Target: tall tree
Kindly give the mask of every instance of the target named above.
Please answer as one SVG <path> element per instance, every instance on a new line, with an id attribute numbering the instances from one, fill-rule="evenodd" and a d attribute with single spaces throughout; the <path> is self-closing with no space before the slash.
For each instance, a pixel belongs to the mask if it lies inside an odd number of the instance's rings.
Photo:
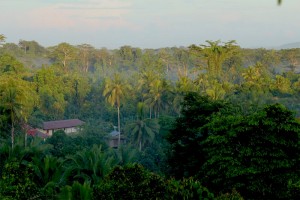
<path id="1" fill-rule="evenodd" d="M 26 122 L 30 114 L 32 109 L 35 102 L 34 100 L 35 96 L 33 89 L 30 83 L 24 80 L 17 76 L 9 75 L 0 76 L 0 101 L 3 106 L 3 109 L 8 111 L 10 116 L 11 128 L 11 143 L 13 148 L 14 143 L 15 127 L 16 123 L 21 123 Z"/>
<path id="2" fill-rule="evenodd" d="M 0 56 L 0 73 L 3 74 L 3 73 L 8 74 L 16 74 L 21 75 L 19 76 L 25 75 L 26 70 L 23 64 L 15 58 L 12 56 L 8 54 L 4 54 Z"/>
<path id="3" fill-rule="evenodd" d="M 145 103 L 140 102 L 137 106 L 137 120 L 134 122 L 129 124 L 126 128 L 128 132 L 133 138 L 135 143 L 139 144 L 139 151 L 142 151 L 142 145 L 144 145 L 148 142 L 151 143 L 154 139 L 155 135 L 158 134 L 159 130 L 159 125 L 157 119 L 146 119 L 144 114 L 145 108 Z"/>
<path id="4" fill-rule="evenodd" d="M 2 43 L 4 43 L 6 38 L 3 34 L 0 34 L 0 45 L 1 47 Z"/>
<path id="5" fill-rule="evenodd" d="M 81 67 L 83 72 L 88 72 L 89 70 L 89 69 L 93 55 L 94 51 L 94 47 L 90 46 L 92 45 L 87 44 L 83 44 L 78 46 L 79 48 L 79 58 Z"/>
<path id="6" fill-rule="evenodd" d="M 120 145 L 121 130 L 120 123 L 120 110 L 121 102 L 123 99 L 125 95 L 130 89 L 130 85 L 121 78 L 120 74 L 115 73 L 112 78 L 113 79 L 106 79 L 103 93 L 103 96 L 105 96 L 108 103 L 112 105 L 117 107 L 118 115 L 118 133 L 119 131 L 118 145 Z"/>
<path id="7" fill-rule="evenodd" d="M 230 58 L 237 53 L 238 49 L 238 46 L 237 46 L 235 41 L 234 40 L 221 44 L 221 40 L 215 41 L 208 41 L 210 40 L 206 41 L 209 45 L 201 45 L 199 46 L 193 45 L 190 47 L 191 51 L 196 53 L 203 57 L 206 61 L 206 69 L 208 73 L 210 76 L 219 78 L 222 74 L 222 66 L 225 61 Z"/>
<path id="8" fill-rule="evenodd" d="M 296 68 L 299 67 L 300 57 L 300 50 L 299 48 L 295 48 L 293 49 L 288 49 L 282 50 L 282 58 L 283 62 L 287 62 L 288 67 L 292 70 L 291 71 L 295 73 Z"/>
<path id="9" fill-rule="evenodd" d="M 103 48 L 99 50 L 96 50 L 95 54 L 96 60 L 96 65 L 97 67 L 101 67 L 101 71 L 99 68 L 99 72 L 102 72 L 100 73 L 105 74 L 105 69 L 106 71 L 107 67 L 111 67 L 112 65 L 112 56 L 110 52 L 105 48 Z"/>
<path id="10" fill-rule="evenodd" d="M 46 68 L 42 68 L 37 71 L 33 78 L 34 79 L 35 89 L 38 94 L 39 94 L 40 98 L 40 104 L 41 102 L 40 108 L 43 113 L 49 120 L 60 119 L 63 117 L 67 103 L 66 99 L 67 96 L 72 94 L 72 82 L 67 78 L 59 71 L 53 67 Z"/>
<path id="11" fill-rule="evenodd" d="M 54 47 L 52 47 L 52 51 L 51 53 L 52 59 L 53 59 L 61 64 L 65 72 L 68 72 L 69 68 L 69 63 L 73 60 L 75 59 L 76 53 L 76 48 L 73 46 L 67 43 L 60 43 L 60 44 Z"/>
<path id="12" fill-rule="evenodd" d="M 152 108 L 153 109 L 155 118 L 158 118 L 160 115 L 161 109 L 167 105 L 166 93 L 168 92 L 168 86 L 169 86 L 166 80 L 163 80 L 157 79 L 153 81 L 152 81 L 149 86 L 149 93 L 145 94 L 145 103 L 149 104 L 150 108 Z M 150 117 L 151 119 L 151 115 L 150 113 Z"/>

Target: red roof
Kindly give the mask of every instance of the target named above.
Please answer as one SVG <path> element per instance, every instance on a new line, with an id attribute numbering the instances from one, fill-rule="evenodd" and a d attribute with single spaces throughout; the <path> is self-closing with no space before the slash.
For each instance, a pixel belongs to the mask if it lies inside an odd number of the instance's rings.
<path id="1" fill-rule="evenodd" d="M 45 130 L 49 130 L 58 129 L 67 128 L 76 127 L 84 124 L 84 122 L 78 119 L 71 119 L 69 120 L 63 120 L 53 121 L 43 122 L 43 129 Z"/>
<path id="2" fill-rule="evenodd" d="M 34 137 L 37 136 L 42 138 L 46 138 L 50 136 L 46 134 L 42 132 L 41 133 L 38 129 L 34 129 L 32 128 L 27 130 L 27 135 Z"/>

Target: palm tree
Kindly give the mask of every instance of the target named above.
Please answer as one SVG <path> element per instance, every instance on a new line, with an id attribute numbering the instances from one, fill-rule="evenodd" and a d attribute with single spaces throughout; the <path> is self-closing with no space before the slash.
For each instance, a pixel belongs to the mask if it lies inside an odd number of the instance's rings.
<path id="1" fill-rule="evenodd" d="M 130 145 L 123 146 L 115 151 L 113 151 L 114 155 L 114 156 L 118 162 L 117 165 L 124 166 L 129 164 L 132 163 L 136 162 L 138 155 L 138 151 Z"/>
<path id="2" fill-rule="evenodd" d="M 182 75 L 179 74 L 178 77 L 178 81 L 177 79 L 176 85 L 173 92 L 172 91 L 173 97 L 173 108 L 176 113 L 180 116 L 181 106 L 182 103 L 185 95 L 189 92 L 197 92 L 198 90 L 198 86 L 195 84 L 193 82 L 188 76 Z"/>
<path id="3" fill-rule="evenodd" d="M 105 177 L 112 168 L 114 166 L 118 163 L 118 161 L 115 157 L 110 155 L 108 151 L 108 153 L 103 151 L 101 145 L 99 146 L 95 145 L 90 149 L 85 149 L 76 153 L 76 154 L 68 156 L 67 157 L 66 161 L 68 169 L 70 172 L 71 177 L 75 178 L 77 180 L 82 180 L 86 181 L 91 182 L 96 185 L 101 179 Z"/>
<path id="4" fill-rule="evenodd" d="M 214 81 L 211 81 L 211 83 L 210 87 L 206 90 L 207 95 L 211 97 L 214 100 L 218 100 L 223 99 L 226 93 L 226 92 L 223 88 L 222 86 L 224 86 L 216 80 L 212 80 Z"/>
<path id="5" fill-rule="evenodd" d="M 120 122 L 120 111 L 121 101 L 124 97 L 126 93 L 130 90 L 130 86 L 126 82 L 121 79 L 120 74 L 115 73 L 112 79 L 107 79 L 105 82 L 105 87 L 103 92 L 103 96 L 105 96 L 108 103 L 109 103 L 113 106 L 115 106 L 117 107 L 118 115 L 118 133 L 119 131 L 118 145 L 120 145 L 120 137 L 121 133 Z"/>
<path id="6" fill-rule="evenodd" d="M 160 133 L 159 132 L 160 127 L 158 123 L 157 119 L 144 119 L 144 115 L 145 103 L 139 103 L 137 107 L 138 107 L 138 112 L 137 110 L 138 117 L 137 121 L 134 122 L 128 125 L 126 129 L 132 136 L 135 143 L 139 144 L 139 149 L 141 152 L 142 148 L 142 145 L 146 144 L 147 142 L 151 143 L 154 139 L 156 134 Z"/>
<path id="7" fill-rule="evenodd" d="M 55 194 L 55 190 L 59 189 L 61 186 L 66 184 L 67 178 L 67 174 L 65 170 L 63 168 L 63 163 L 62 159 L 54 157 L 55 156 L 50 155 L 46 155 L 42 160 L 39 156 L 33 156 L 31 164 L 33 168 L 33 170 L 35 177 L 35 181 L 39 186 L 41 189 L 43 195 L 49 198 L 54 196 L 53 195 Z"/>
<path id="8" fill-rule="evenodd" d="M 165 98 L 164 98 L 169 88 L 169 87 L 168 83 L 164 80 L 157 79 L 150 83 L 149 88 L 149 92 L 144 95 L 145 99 L 145 103 L 147 103 L 150 107 L 150 109 L 153 108 L 155 116 L 155 118 L 159 117 L 160 111 L 163 107 L 167 105 Z M 151 112 L 150 114 L 150 119 L 151 117 Z"/>
<path id="9" fill-rule="evenodd" d="M 238 46 L 237 46 L 235 41 L 234 40 L 221 44 L 220 40 L 215 41 L 211 41 L 207 40 L 208 45 L 200 45 L 199 47 L 195 45 L 191 46 L 191 50 L 195 52 L 200 54 L 205 59 L 207 64 L 206 68 L 209 75 L 215 78 L 221 78 L 222 72 L 223 71 L 222 66 L 224 62 L 238 52 Z"/>
<path id="10" fill-rule="evenodd" d="M 17 92 L 15 88 L 7 88 L 5 92 L 6 93 L 4 97 L 3 95 L 2 101 L 4 102 L 5 110 L 8 110 L 9 112 L 11 123 L 11 141 L 12 149 L 14 146 L 14 131 L 16 119 L 20 117 L 20 110 L 22 109 L 22 105 L 16 100 Z"/>
<path id="11" fill-rule="evenodd" d="M 157 80 L 160 79 L 160 76 L 156 73 L 153 71 L 147 70 L 149 71 L 144 71 L 140 72 L 139 77 L 140 75 L 138 82 L 138 88 L 141 92 L 143 94 L 143 98 L 145 98 L 149 106 L 149 118 L 153 117 L 152 116 L 152 107 L 153 107 L 151 103 L 150 102 L 152 101 L 150 95 L 151 84 Z"/>
<path id="12" fill-rule="evenodd" d="M 33 106 L 34 100 L 33 101 L 34 96 L 33 89 L 31 88 L 29 83 L 21 79 L 20 77 L 12 75 L 5 75 L 0 78 L 0 102 L 3 106 L 4 110 L 8 111 L 11 122 L 11 140 L 12 148 L 14 145 L 14 132 L 15 126 L 17 121 L 26 121 L 27 117 L 29 114 Z"/>

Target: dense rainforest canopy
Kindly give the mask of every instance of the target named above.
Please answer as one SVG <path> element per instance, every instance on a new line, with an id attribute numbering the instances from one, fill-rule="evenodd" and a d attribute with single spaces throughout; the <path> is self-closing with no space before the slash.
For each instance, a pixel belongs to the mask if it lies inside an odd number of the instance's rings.
<path id="1" fill-rule="evenodd" d="M 43 47 L 38 42 L 21 40 L 18 44 L 5 43 L 5 37 L 0 34 L 0 199 L 199 199 L 234 199 L 299 199 L 300 195 L 300 63 L 300 49 L 243 49 L 234 41 L 208 41 L 204 44 L 158 49 L 141 49 L 136 47 L 126 46 L 111 50 L 104 48 L 98 49 L 89 44 L 75 45 L 64 43 L 51 47 Z M 80 132 L 74 135 L 68 135 L 63 131 L 56 131 L 53 136 L 46 139 L 26 135 L 26 125 L 36 128 L 40 127 L 43 121 L 70 119 L 77 118 L 85 122 Z M 118 148 L 114 149 L 108 146 L 107 141 L 109 134 L 115 127 L 127 143 L 121 145 L 119 137 Z"/>

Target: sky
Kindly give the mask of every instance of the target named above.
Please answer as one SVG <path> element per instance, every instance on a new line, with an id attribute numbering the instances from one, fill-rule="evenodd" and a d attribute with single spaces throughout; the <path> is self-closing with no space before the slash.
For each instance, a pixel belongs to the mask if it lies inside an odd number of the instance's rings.
<path id="1" fill-rule="evenodd" d="M 236 40 L 237 44 L 244 48 L 275 47 L 289 43 L 300 42 L 300 0 L 283 0 L 281 6 L 277 6 L 277 0 L 152 0 L 0 0 L 0 34 L 6 35 L 6 42 L 18 43 L 20 39 L 29 41 L 34 40 L 46 47 L 52 46 L 65 42 L 75 45 L 84 44 L 89 44 L 97 48 L 105 47 L 111 49 L 118 48 L 125 45 L 129 45 L 133 47 L 148 48 L 174 47 L 205 44 L 205 40 L 220 40 L 224 42 L 231 40 Z"/>

